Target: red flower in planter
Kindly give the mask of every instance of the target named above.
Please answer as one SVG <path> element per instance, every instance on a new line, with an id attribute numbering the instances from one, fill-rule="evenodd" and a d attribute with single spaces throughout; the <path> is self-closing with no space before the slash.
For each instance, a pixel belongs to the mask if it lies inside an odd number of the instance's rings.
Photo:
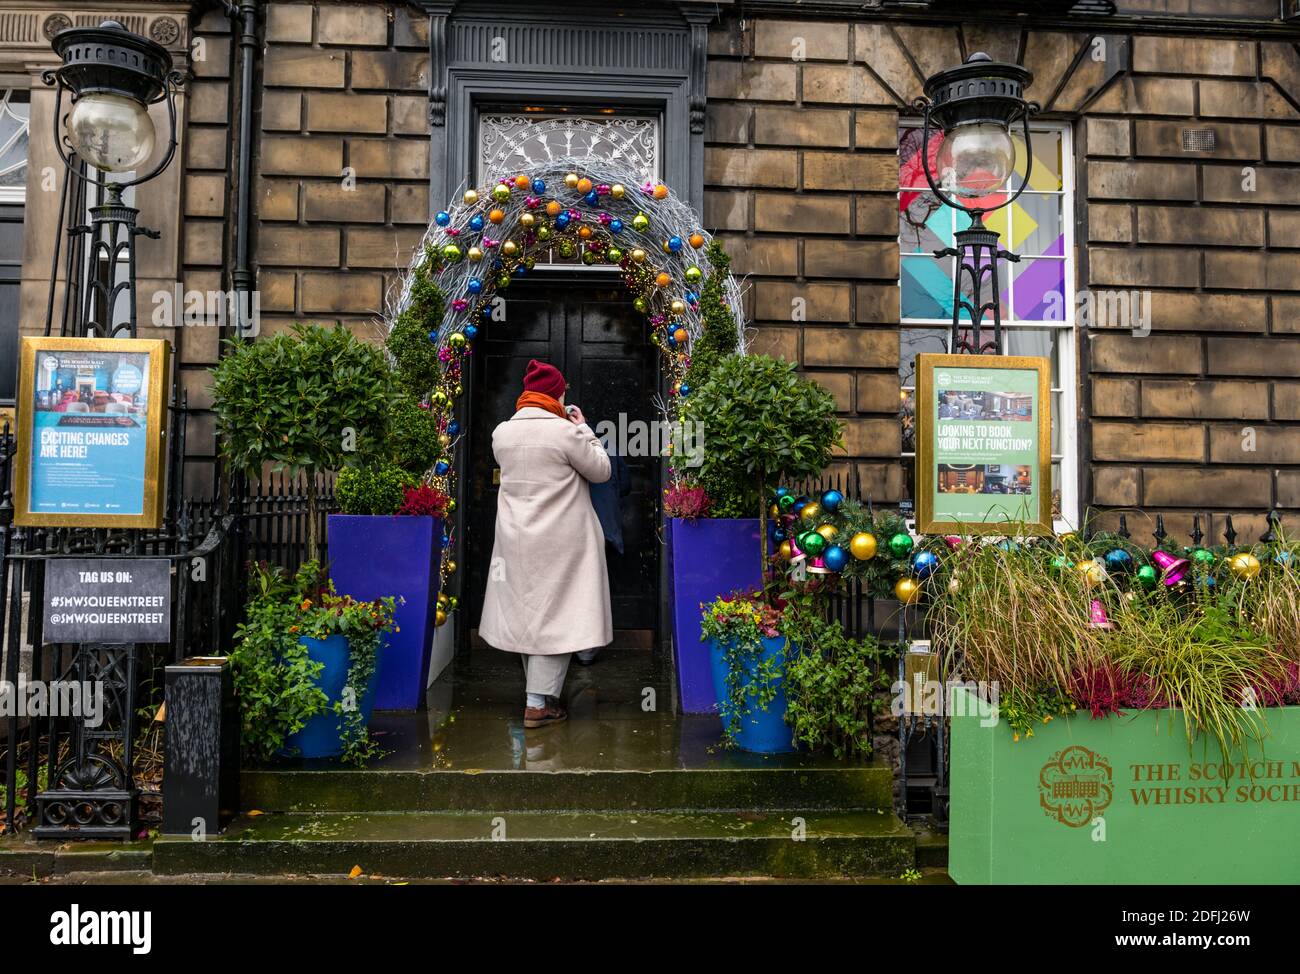
<path id="1" fill-rule="evenodd" d="M 406 489 L 403 501 L 396 514 L 407 516 L 431 516 L 445 519 L 449 499 L 447 495 L 436 489 L 427 485 Z"/>

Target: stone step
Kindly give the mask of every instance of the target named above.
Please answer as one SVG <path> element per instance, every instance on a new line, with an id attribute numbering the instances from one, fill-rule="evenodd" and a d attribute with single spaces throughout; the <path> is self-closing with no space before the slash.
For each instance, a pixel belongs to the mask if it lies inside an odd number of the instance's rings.
<path id="1" fill-rule="evenodd" d="M 0 838 L 0 876 L 46 877 L 74 873 L 148 870 L 151 862 L 151 841 L 125 843 L 114 841 L 72 841 L 64 842 L 35 839 L 29 831 Z"/>
<path id="2" fill-rule="evenodd" d="M 241 808 L 266 812 L 395 812 L 483 810 L 488 812 L 562 810 L 583 811 L 649 810 L 836 810 L 889 809 L 892 799 L 892 770 L 883 764 L 849 765 L 801 757 L 769 759 L 752 767 L 616 769 L 596 768 L 556 771 L 468 770 L 269 770 L 245 771 L 241 777 Z"/>
<path id="3" fill-rule="evenodd" d="M 497 815 L 468 812 L 273 814 L 239 817 L 223 835 L 200 842 L 184 837 L 159 837 L 153 847 L 153 873 L 344 874 L 359 866 L 366 875 L 465 878 L 496 876 L 544 881 L 735 876 L 767 876 L 779 878 L 894 877 L 915 865 L 915 834 L 891 812 L 855 811 L 793 813 L 769 812 L 515 812 Z"/>

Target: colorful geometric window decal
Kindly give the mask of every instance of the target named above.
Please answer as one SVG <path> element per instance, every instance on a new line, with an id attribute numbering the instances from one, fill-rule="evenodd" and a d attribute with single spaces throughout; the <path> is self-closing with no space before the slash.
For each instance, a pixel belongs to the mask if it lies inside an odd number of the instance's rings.
<path id="1" fill-rule="evenodd" d="M 1066 318 L 1064 186 L 1062 179 L 1062 132 L 1049 129 L 1030 131 L 1034 159 L 1028 185 L 1017 201 L 988 215 L 986 225 L 998 233 L 1004 247 L 1022 256 L 1020 263 L 1005 263 L 999 268 L 1003 320 L 1007 322 L 1063 322 Z M 922 129 L 903 128 L 900 140 L 899 232 L 901 255 L 901 313 L 904 321 L 940 322 L 952 319 L 954 258 L 934 259 L 933 251 L 952 246 L 956 230 L 969 224 L 966 214 L 942 204 L 928 188 L 921 162 Z M 1018 140 L 1016 173 L 1011 184 L 1011 192 L 1023 184 L 1026 156 L 1022 140 Z M 932 172 L 940 138 L 932 133 L 929 146 Z M 989 203 L 1001 202 L 1001 197 L 989 197 Z"/>

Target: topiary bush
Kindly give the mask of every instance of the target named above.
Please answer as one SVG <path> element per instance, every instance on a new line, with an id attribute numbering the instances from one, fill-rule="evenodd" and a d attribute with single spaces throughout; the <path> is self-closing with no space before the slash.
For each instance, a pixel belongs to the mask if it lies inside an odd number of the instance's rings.
<path id="1" fill-rule="evenodd" d="M 335 486 L 335 494 L 343 514 L 364 515 L 394 515 L 403 504 L 407 490 L 419 486 L 418 478 L 395 464 L 384 462 L 379 462 L 344 469 L 338 476 Z"/>
<path id="2" fill-rule="evenodd" d="M 438 268 L 438 262 L 432 254 L 426 253 L 426 260 L 414 268 L 410 288 L 410 302 L 393 323 L 385 344 L 394 361 L 397 382 L 401 389 L 417 399 L 429 394 L 436 386 L 440 371 L 438 356 L 438 343 L 428 337 L 442 325 L 446 303 L 445 295 L 432 279 Z"/>
<path id="3" fill-rule="evenodd" d="M 437 415 L 431 410 L 423 406 L 409 394 L 402 392 L 395 397 L 391 404 L 388 422 L 388 445 L 391 458 L 396 465 L 413 474 L 422 475 L 432 467 L 441 453 Z"/>
<path id="4" fill-rule="evenodd" d="M 799 375 L 794 364 L 763 355 L 731 355 L 721 360 L 704 386 L 691 394 L 690 418 L 703 424 L 703 450 L 698 475 L 703 483 L 720 482 L 736 492 L 737 503 L 760 518 L 763 566 L 768 561 L 766 521 L 768 499 L 779 481 L 795 481 L 817 475 L 829 464 L 834 446 L 843 446 L 833 395 L 815 382 Z"/>

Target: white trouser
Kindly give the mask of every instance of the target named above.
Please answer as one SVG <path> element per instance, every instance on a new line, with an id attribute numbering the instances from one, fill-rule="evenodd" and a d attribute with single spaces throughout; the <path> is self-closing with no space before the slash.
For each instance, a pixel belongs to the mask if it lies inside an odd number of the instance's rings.
<path id="1" fill-rule="evenodd" d="M 533 654 L 521 654 L 526 676 L 526 693 L 554 697 L 560 696 L 572 655 L 568 653 L 547 655 Z"/>

